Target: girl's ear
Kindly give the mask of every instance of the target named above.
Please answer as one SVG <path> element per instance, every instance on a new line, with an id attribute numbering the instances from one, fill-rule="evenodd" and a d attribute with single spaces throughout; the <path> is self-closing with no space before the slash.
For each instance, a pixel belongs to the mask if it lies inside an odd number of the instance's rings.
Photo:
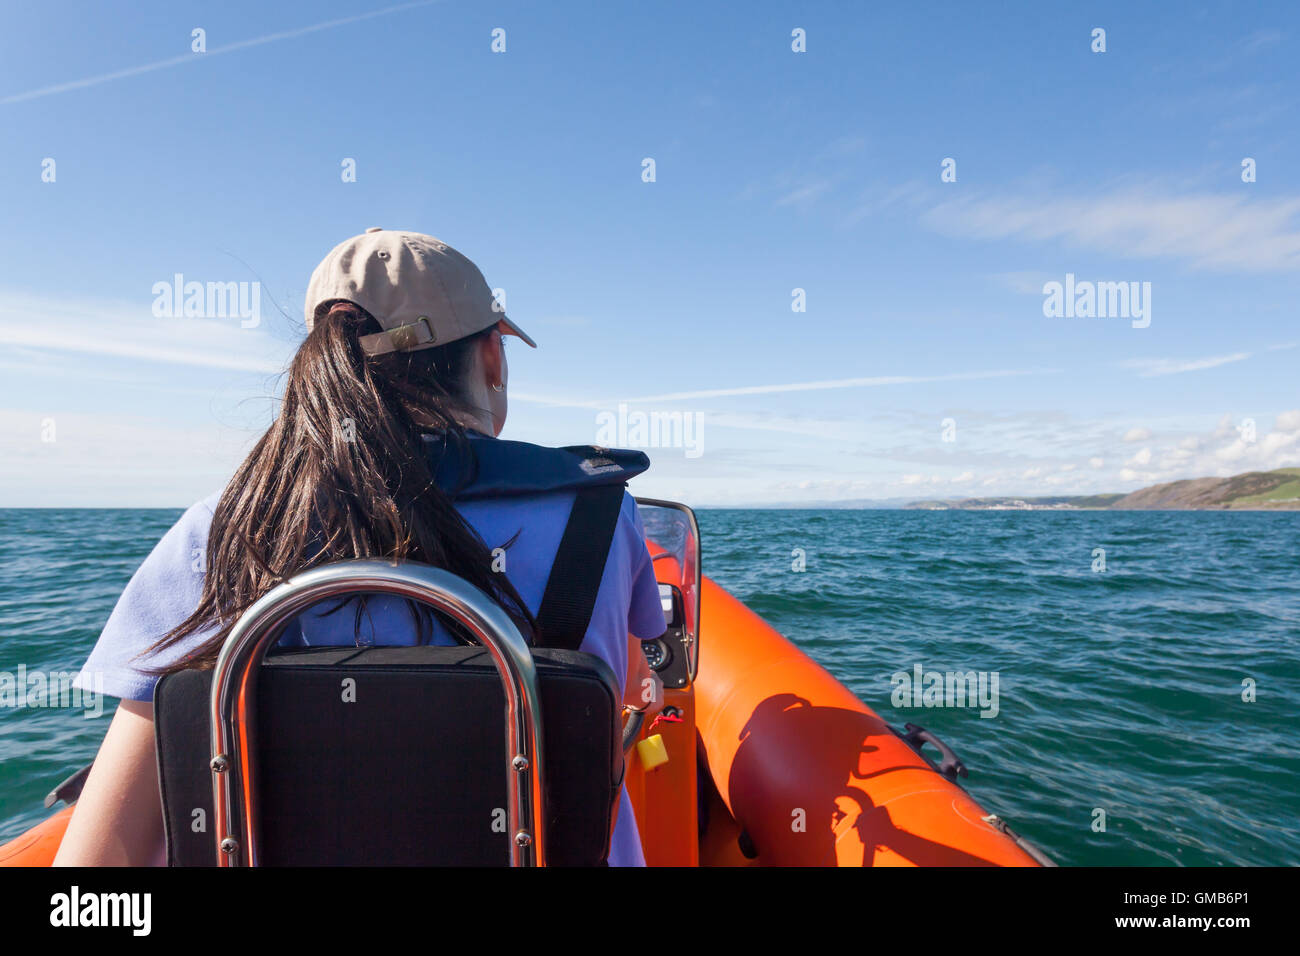
<path id="1" fill-rule="evenodd" d="M 502 384 L 504 371 L 502 364 L 502 355 L 503 351 L 499 332 L 494 328 L 491 333 L 480 340 L 479 351 L 481 366 L 486 380 L 485 384 L 490 387 Z"/>

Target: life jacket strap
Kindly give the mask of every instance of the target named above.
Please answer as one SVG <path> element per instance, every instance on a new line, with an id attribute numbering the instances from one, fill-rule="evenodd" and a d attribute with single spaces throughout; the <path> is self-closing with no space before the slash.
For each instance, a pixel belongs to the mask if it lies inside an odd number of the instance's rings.
<path id="1" fill-rule="evenodd" d="M 581 488 L 577 493 L 554 560 L 536 619 L 537 623 L 536 646 L 577 650 L 585 635 L 594 609 L 606 562 L 620 515 L 625 489 L 622 483 Z"/>

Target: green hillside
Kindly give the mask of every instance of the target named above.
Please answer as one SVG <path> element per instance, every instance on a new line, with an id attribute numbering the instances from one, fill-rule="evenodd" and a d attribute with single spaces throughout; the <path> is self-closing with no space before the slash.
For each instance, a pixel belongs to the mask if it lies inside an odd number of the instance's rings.
<path id="1" fill-rule="evenodd" d="M 1300 510 L 1300 468 L 1293 467 L 1264 472 L 1248 472 L 1226 478 L 1207 478 L 1187 479 L 1154 485 L 1126 494 L 1117 493 L 1081 496 L 1012 496 L 916 501 L 904 507 L 916 509 L 1003 510 L 1291 510 Z"/>

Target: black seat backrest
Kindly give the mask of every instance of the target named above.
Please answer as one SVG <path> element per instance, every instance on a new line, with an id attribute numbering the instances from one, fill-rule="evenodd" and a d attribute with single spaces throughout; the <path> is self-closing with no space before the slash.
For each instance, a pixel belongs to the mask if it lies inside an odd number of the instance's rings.
<path id="1" fill-rule="evenodd" d="M 473 646 L 318 648 L 274 653 L 266 658 L 259 676 L 255 759 L 259 762 L 258 816 L 265 865 L 508 865 L 509 849 L 506 814 L 505 698 L 500 679 L 486 651 Z M 535 649 L 542 714 L 547 854 L 550 865 L 602 865 L 607 859 L 612 816 L 622 785 L 621 689 L 607 663 L 589 654 L 561 649 Z M 155 690 L 155 722 L 169 866 L 214 866 L 216 861 L 210 743 L 211 671 L 184 671 L 161 678 Z"/>

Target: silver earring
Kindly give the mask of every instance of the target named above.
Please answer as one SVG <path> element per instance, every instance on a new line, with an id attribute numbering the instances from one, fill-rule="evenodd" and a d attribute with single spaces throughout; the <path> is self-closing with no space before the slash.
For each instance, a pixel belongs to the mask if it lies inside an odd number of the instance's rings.
<path id="1" fill-rule="evenodd" d="M 504 390 L 504 384 L 493 384 L 492 387 L 494 391 L 500 392 Z"/>

